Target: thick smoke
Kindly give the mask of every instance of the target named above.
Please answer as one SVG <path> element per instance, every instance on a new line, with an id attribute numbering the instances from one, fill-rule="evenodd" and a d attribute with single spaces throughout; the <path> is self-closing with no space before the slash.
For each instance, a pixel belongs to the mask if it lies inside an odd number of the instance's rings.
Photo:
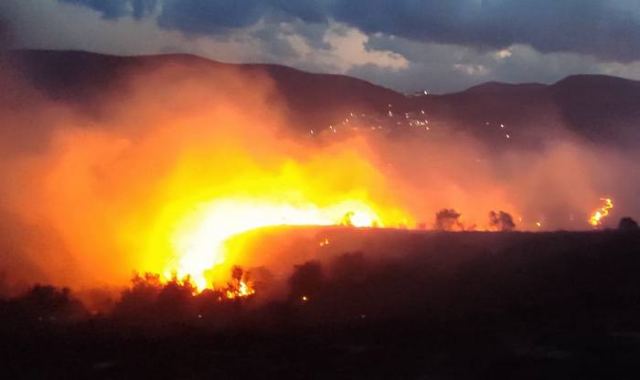
<path id="1" fill-rule="evenodd" d="M 263 199 L 297 206 L 311 204 L 321 208 L 353 198 L 370 204 L 386 227 L 414 228 L 419 225 L 430 227 L 438 210 L 451 208 L 460 213 L 459 222 L 467 229 L 488 230 L 493 228 L 486 215 L 493 209 L 510 214 L 518 229 L 587 229 L 586 220 L 603 195 L 614 197 L 616 204 L 610 218 L 612 225 L 623 215 L 638 215 L 635 155 L 583 143 L 567 134 L 538 151 L 518 150 L 495 151 L 467 134 L 453 133 L 432 138 L 403 134 L 391 136 L 369 132 L 343 134 L 323 133 L 312 139 L 300 136 L 300 126 L 287 121 L 287 105 L 280 99 L 276 84 L 266 73 L 190 65 L 179 61 L 133 69 L 121 74 L 118 90 L 101 92 L 96 112 L 87 113 L 51 99 L 23 81 L 11 68 L 2 67 L 0 102 L 0 249 L 5 252 L 0 263 L 10 281 L 28 283 L 39 281 L 81 287 L 126 284 L 133 271 L 162 271 L 175 257 L 170 235 L 178 222 L 201 205 L 220 198 Z M 300 261 L 291 259 L 288 268 Z"/>

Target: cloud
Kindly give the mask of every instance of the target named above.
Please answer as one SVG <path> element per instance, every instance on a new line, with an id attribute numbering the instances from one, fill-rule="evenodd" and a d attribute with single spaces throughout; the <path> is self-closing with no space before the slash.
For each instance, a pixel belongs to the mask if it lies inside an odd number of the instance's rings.
<path id="1" fill-rule="evenodd" d="M 8 24 L 0 15 L 0 51 L 5 48 L 9 44 L 10 36 L 9 27 L 8 29 Z"/>
<path id="2" fill-rule="evenodd" d="M 407 92 L 427 90 L 432 93 L 443 93 L 463 90 L 471 86 L 488 81 L 494 81 L 516 83 L 534 82 L 543 83 L 553 83 L 575 73 L 590 74 L 601 74 L 640 79 L 640 62 L 624 63 L 603 61 L 595 57 L 563 52 L 553 53 L 542 53 L 527 45 L 516 44 L 500 50 L 482 50 L 450 44 L 422 43 L 402 38 L 378 34 L 372 36 L 368 42 L 369 47 L 381 50 L 391 50 L 400 54 L 409 61 L 409 66 L 404 70 L 392 72 L 371 66 L 354 67 L 348 74 Z"/>
<path id="3" fill-rule="evenodd" d="M 466 75 L 473 76 L 483 76 L 487 75 L 489 71 L 484 65 L 480 64 L 454 64 L 453 67 L 455 70 Z"/>
<path id="4" fill-rule="evenodd" d="M 162 10 L 158 18 L 159 25 L 166 28 L 179 30 L 190 33 L 203 34 L 216 34 L 232 28 L 240 28 L 255 25 L 267 11 L 264 3 L 259 0 L 230 1 L 224 0 L 164 0 Z"/>
<path id="5" fill-rule="evenodd" d="M 188 53 L 229 62 L 274 62 L 271 57 L 281 56 L 283 52 L 279 50 L 270 51 L 274 46 L 265 42 L 273 35 L 273 31 L 266 31 L 273 26 L 258 23 L 250 28 L 240 29 L 231 34 L 195 36 L 159 27 L 155 17 L 134 18 L 132 13 L 127 17 L 107 18 L 101 11 L 56 0 L 9 0 L 5 2 L 0 1 L 0 14 L 5 15 L 13 36 L 11 47 L 25 49 L 82 50 L 107 54 L 128 55 L 175 53 Z M 122 7 L 130 12 L 132 7 Z M 260 35 L 260 30 L 265 30 L 264 35 Z"/>
<path id="6" fill-rule="evenodd" d="M 500 50 L 495 53 L 494 52 L 494 57 L 497 59 L 501 60 L 504 59 L 511 57 L 513 53 L 512 52 L 509 48 L 505 48 L 505 49 Z"/>
<path id="7" fill-rule="evenodd" d="M 116 19 L 126 15 L 130 15 L 137 19 L 139 19 L 152 13 L 155 11 L 159 4 L 158 0 L 111 0 L 107 1 L 99 0 L 61 0 L 68 3 L 87 6 L 101 13 L 104 18 L 109 19 Z"/>
<path id="8" fill-rule="evenodd" d="M 234 29 L 223 34 L 193 35 L 157 26 L 156 18 L 146 17 L 137 20 L 132 13 L 128 17 L 108 18 L 100 10 L 49 0 L 20 0 L 11 7 L 4 5 L 11 17 L 19 38 L 13 42 L 15 46 L 23 48 L 70 49 L 125 55 L 168 53 L 189 53 L 227 62 L 248 62 L 277 63 L 320 72 L 344 73 L 358 66 L 371 65 L 387 70 L 396 71 L 405 68 L 408 64 L 407 60 L 398 53 L 368 45 L 369 37 L 355 28 L 331 21 L 327 24 L 309 23 L 299 20 L 276 22 L 260 20 L 248 27 Z M 133 11 L 131 6 L 119 6 L 111 9 Z"/>
<path id="9" fill-rule="evenodd" d="M 0 15 L 4 16 L 11 34 L 10 46 L 18 48 L 71 49 L 122 55 L 170 53 L 188 53 L 227 62 L 277 63 L 309 71 L 347 74 L 405 92 L 427 89 L 435 93 L 457 91 L 485 81 L 528 82 L 550 83 L 576 73 L 598 73 L 640 79 L 640 61 L 627 62 L 571 51 L 547 51 L 527 43 L 508 43 L 515 40 L 514 27 L 524 36 L 529 29 L 528 40 L 541 39 L 546 34 L 548 39 L 576 38 L 577 29 L 567 22 L 572 14 L 557 13 L 559 27 L 545 31 L 550 21 L 537 15 L 544 10 L 530 9 L 529 14 L 537 20 L 519 24 L 496 10 L 516 7 L 514 1 L 502 0 L 478 1 L 464 0 L 436 3 L 427 1 L 411 7 L 405 0 L 387 4 L 381 0 L 366 7 L 370 15 L 360 15 L 363 20 L 356 19 L 357 11 L 364 9 L 359 0 L 353 0 L 350 11 L 340 10 L 345 4 L 338 0 L 298 1 L 277 0 L 241 2 L 244 8 L 231 4 L 190 0 L 119 0 L 111 2 L 92 0 L 0 0 Z M 582 29 L 594 29 L 578 37 L 600 43 L 607 40 L 600 30 L 620 26 L 592 24 L 595 14 L 594 0 L 585 0 L 581 17 L 587 17 Z M 640 11 L 628 0 L 614 0 L 598 7 L 631 20 L 640 19 Z M 472 17 L 470 12 L 488 7 L 494 8 L 494 18 L 488 21 Z M 520 17 L 531 0 L 523 0 L 514 17 Z M 504 31 L 498 39 L 483 28 Z M 625 34 L 619 34 L 620 44 L 640 42 L 625 42 Z M 577 5 L 570 0 L 564 6 L 568 10 Z M 628 49 L 627 54 L 640 53 L 640 49 Z M 544 13 L 560 7 L 552 4 Z M 458 7 L 463 3 L 470 6 L 467 10 Z M 388 10 L 375 8 L 380 4 L 387 6 Z M 535 3 L 544 8 L 547 0 Z M 400 15 L 406 15 L 407 20 L 400 22 Z M 601 24 L 614 24 L 614 18 Z M 445 33 L 446 28 L 461 29 Z M 406 30 L 412 23 L 415 31 Z M 229 20 L 219 20 L 225 14 Z M 470 35 L 457 38 L 460 33 Z M 538 30 L 531 29 L 536 22 Z"/>
<path id="10" fill-rule="evenodd" d="M 640 19 L 602 0 L 489 0 L 427 1 L 421 2 L 407 1 L 374 0 L 368 5 L 369 12 L 363 12 L 363 2 L 338 1 L 333 13 L 336 19 L 356 26 L 367 32 L 381 32 L 405 37 L 413 40 L 457 44 L 482 48 L 500 49 L 515 44 L 527 44 L 541 52 L 556 52 L 563 51 L 594 55 L 604 59 L 613 59 L 627 61 L 640 58 Z"/>
<path id="11" fill-rule="evenodd" d="M 369 37 L 360 31 L 346 25 L 332 22 L 326 30 L 322 38 L 324 48 L 312 48 L 308 40 L 299 34 L 292 34 L 286 37 L 299 58 L 294 64 L 311 66 L 317 68 L 331 68 L 333 72 L 345 73 L 359 66 L 371 65 L 384 70 L 389 70 L 393 72 L 407 68 L 409 63 L 403 55 L 384 49 L 376 49 L 367 45 Z"/>
<path id="12" fill-rule="evenodd" d="M 152 14 L 152 8 L 159 11 L 158 21 L 160 26 L 195 34 L 215 34 L 253 25 L 263 18 L 276 17 L 314 22 L 327 22 L 332 19 L 351 26 L 369 34 L 378 32 L 418 41 L 469 46 L 481 49 L 502 49 L 515 44 L 529 45 L 541 52 L 570 52 L 592 55 L 602 59 L 629 62 L 640 58 L 640 14 L 636 0 L 618 0 L 611 2 L 603 0 L 483 0 L 425 1 L 403 0 L 320 0 L 316 1 L 272 0 L 265 1 L 253 0 L 234 1 L 214 0 L 119 0 L 106 2 L 97 0 L 59 0 L 85 5 L 99 11 L 107 18 Z"/>

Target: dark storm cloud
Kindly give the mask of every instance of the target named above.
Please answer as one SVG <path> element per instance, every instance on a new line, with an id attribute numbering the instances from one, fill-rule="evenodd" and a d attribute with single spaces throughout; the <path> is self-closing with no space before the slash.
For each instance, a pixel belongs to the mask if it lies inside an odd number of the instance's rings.
<path id="1" fill-rule="evenodd" d="M 601 58 L 628 61 L 640 58 L 640 19 L 635 15 L 627 13 L 603 0 L 494 0 L 418 1 L 368 0 L 365 5 L 365 1 L 336 1 L 332 8 L 332 16 L 339 20 L 356 26 L 367 32 L 381 32 L 405 37 L 416 40 L 467 45 L 482 48 L 501 48 L 518 43 L 530 45 L 542 52 L 553 52 L 564 51 L 596 55 Z"/>
<path id="2" fill-rule="evenodd" d="M 254 24 L 264 15 L 268 13 L 267 5 L 259 0 L 242 0 L 238 1 L 216 0 L 164 0 L 162 12 L 159 18 L 159 25 L 167 28 L 176 29 L 190 33 L 203 34 L 215 34 L 230 28 L 246 27 Z"/>
<path id="3" fill-rule="evenodd" d="M 236 1 L 216 0 L 161 0 L 161 6 L 154 0 L 60 0 L 77 4 L 84 4 L 102 13 L 104 17 L 112 18 L 127 15 L 140 17 L 154 9 L 160 9 L 159 24 L 163 27 L 198 34 L 217 34 L 231 28 L 247 27 L 264 17 L 276 16 L 300 19 L 309 22 L 325 22 L 330 18 L 357 27 L 366 32 L 391 34 L 419 41 L 457 44 L 481 48 L 502 48 L 516 43 L 527 44 L 542 52 L 573 52 L 593 55 L 605 59 L 627 62 L 640 59 L 640 12 L 630 12 L 637 0 L 619 0 L 615 2 L 602 0 L 467 0 L 444 1 L 436 0 L 317 0 L 313 1 L 283 0 L 240 0 Z"/>

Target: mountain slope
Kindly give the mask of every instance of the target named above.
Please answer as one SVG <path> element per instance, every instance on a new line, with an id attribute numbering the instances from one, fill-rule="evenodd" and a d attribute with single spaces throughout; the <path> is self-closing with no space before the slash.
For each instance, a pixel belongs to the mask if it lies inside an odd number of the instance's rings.
<path id="1" fill-rule="evenodd" d="M 209 72 L 232 69 L 249 76 L 261 73 L 271 77 L 288 109 L 288 116 L 304 133 L 311 129 L 322 130 L 345 119 L 349 115 L 368 115 L 363 121 L 397 129 L 418 121 L 428 122 L 434 129 L 443 128 L 469 133 L 487 140 L 505 143 L 506 128 L 513 136 L 531 140 L 542 129 L 553 131 L 568 130 L 593 142 L 635 147 L 640 141 L 640 82 L 613 77 L 588 75 L 571 76 L 551 85 L 535 84 L 509 84 L 493 82 L 482 84 L 458 93 L 439 95 L 409 96 L 348 76 L 309 73 L 278 65 L 247 64 L 239 65 L 225 64 L 189 55 L 171 55 L 128 57 L 118 57 L 82 52 L 60 51 L 16 51 L 3 54 L 0 58 L 0 64 L 16 67 L 34 86 L 54 100 L 69 103 L 92 112 L 98 112 L 101 100 L 120 87 L 126 73 L 133 69 L 146 69 L 173 64 Z"/>

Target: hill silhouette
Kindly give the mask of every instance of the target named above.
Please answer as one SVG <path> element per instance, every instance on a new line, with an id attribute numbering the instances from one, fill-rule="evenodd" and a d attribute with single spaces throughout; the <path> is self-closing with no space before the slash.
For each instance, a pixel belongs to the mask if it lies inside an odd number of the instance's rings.
<path id="1" fill-rule="evenodd" d="M 571 76 L 550 85 L 534 83 L 516 84 L 489 82 L 453 94 L 410 96 L 349 76 L 311 73 L 279 65 L 263 64 L 226 64 L 190 55 L 174 54 L 150 56 L 121 57 L 74 51 L 53 51 L 23 50 L 6 52 L 0 58 L 0 64 L 15 67 L 35 87 L 54 100 L 71 104 L 88 112 L 99 114 L 99 106 L 106 97 L 122 88 L 126 74 L 135 69 L 151 69 L 168 65 L 174 65 L 205 73 L 223 72 L 230 69 L 236 70 L 249 77 L 264 73 L 271 77 L 286 106 L 287 116 L 295 127 L 306 134 L 310 130 L 321 131 L 339 123 L 346 117 L 366 117 L 365 122 L 383 124 L 385 128 L 399 129 L 410 124 L 411 120 L 424 120 L 434 127 L 466 132 L 493 144 L 505 144 L 505 128 L 509 129 L 512 144 L 534 145 L 548 132 L 569 131 L 591 142 L 633 148 L 640 140 L 640 133 L 636 127 L 640 122 L 640 82 L 614 77 L 598 75 L 579 75 Z"/>

